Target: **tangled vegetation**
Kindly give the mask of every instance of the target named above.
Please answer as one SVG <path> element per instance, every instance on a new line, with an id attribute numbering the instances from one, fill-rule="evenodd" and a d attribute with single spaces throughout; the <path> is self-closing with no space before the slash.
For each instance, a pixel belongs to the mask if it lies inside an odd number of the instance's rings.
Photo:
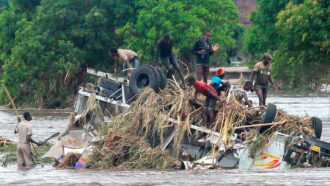
<path id="1" fill-rule="evenodd" d="M 201 133 L 190 128 L 191 124 L 202 126 L 201 113 L 201 101 L 191 100 L 193 91 L 190 89 L 186 90 L 178 89 L 174 90 L 170 89 L 166 89 L 156 93 L 151 89 L 146 89 L 133 103 L 127 111 L 113 118 L 111 123 L 103 126 L 102 130 L 104 138 L 103 142 L 95 149 L 92 155 L 88 157 L 87 167 L 98 168 L 122 168 L 126 169 L 135 168 L 170 168 L 175 166 L 175 160 L 182 160 L 182 150 L 181 145 L 185 139 L 191 142 L 204 137 Z M 257 128 L 252 128 L 247 131 L 240 129 L 245 127 L 246 123 L 253 124 L 259 123 L 262 116 L 266 108 L 250 109 L 245 107 L 234 99 L 228 101 L 218 102 L 216 106 L 217 113 L 215 122 L 210 129 L 218 134 L 217 144 L 212 145 L 212 149 L 209 153 L 216 155 L 221 151 L 231 149 L 237 141 L 230 139 L 236 133 L 241 133 L 240 139 L 242 143 L 251 147 L 251 154 L 257 156 L 266 149 L 271 138 L 275 132 L 280 132 L 288 134 L 298 131 L 307 136 L 315 136 L 311 127 L 311 120 L 307 117 L 302 119 L 298 117 L 290 115 L 281 110 L 277 110 L 275 121 L 281 124 L 271 126 L 266 132 L 260 134 Z M 176 131 L 173 141 L 170 148 L 164 150 L 162 146 L 173 131 Z"/>

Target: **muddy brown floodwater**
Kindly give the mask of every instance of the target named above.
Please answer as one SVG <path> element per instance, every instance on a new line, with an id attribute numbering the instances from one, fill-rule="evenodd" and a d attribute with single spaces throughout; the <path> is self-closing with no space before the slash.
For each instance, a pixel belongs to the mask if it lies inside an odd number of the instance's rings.
<path id="1" fill-rule="evenodd" d="M 77 185 L 82 183 L 92 185 L 124 184 L 125 185 L 144 185 L 148 184 L 163 185 L 199 185 L 203 184 L 212 185 L 226 185 L 239 184 L 244 185 L 248 184 L 267 185 L 330 185 L 330 168 L 301 168 L 279 171 L 269 170 L 263 171 L 237 170 L 239 169 L 225 170 L 200 170 L 188 171 L 184 170 L 178 171 L 138 170 L 126 171 L 94 170 L 79 170 L 57 169 L 48 164 L 42 166 L 40 165 L 33 169 L 24 171 L 18 170 L 16 164 L 12 163 L 7 167 L 0 167 L 0 184 L 6 185 L 10 184 L 33 185 L 50 185 L 54 184 L 69 185 Z M 323 120 L 323 133 L 321 139 L 330 142 L 330 97 L 286 97 L 270 96 L 266 102 L 276 104 L 278 108 L 283 109 L 291 114 L 302 116 L 308 115 L 318 117 Z M 46 111 L 32 111 L 33 117 L 33 135 L 38 140 L 42 140 L 56 132 L 61 132 L 67 127 L 69 113 L 58 111 Z M 0 135 L 8 138 L 17 142 L 17 137 L 13 132 L 16 122 L 16 117 L 13 112 L 7 111 L 0 111 Z M 248 95 L 253 101 L 254 105 L 257 105 L 257 97 L 253 94 Z M 0 155 L 0 158 L 4 155 Z"/>

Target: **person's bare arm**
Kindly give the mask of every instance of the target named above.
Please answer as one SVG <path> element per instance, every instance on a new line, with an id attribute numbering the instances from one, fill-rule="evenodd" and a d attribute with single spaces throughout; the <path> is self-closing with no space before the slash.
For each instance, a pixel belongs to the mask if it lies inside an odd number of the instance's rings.
<path id="1" fill-rule="evenodd" d="M 132 67 L 129 60 L 128 59 L 124 59 L 126 60 L 124 61 L 128 68 L 132 68 Z"/>
<path id="2" fill-rule="evenodd" d="M 195 89 L 194 98 L 196 101 L 197 99 L 197 97 L 198 93 Z"/>
<path id="3" fill-rule="evenodd" d="M 244 94 L 243 97 L 245 101 L 251 109 L 252 105 L 251 103 L 250 103 L 246 94 Z"/>
<path id="4" fill-rule="evenodd" d="M 250 81 L 253 82 L 255 74 L 256 74 L 256 71 L 252 71 L 250 78 Z"/>
<path id="5" fill-rule="evenodd" d="M 273 80 L 272 79 L 271 74 L 270 72 L 269 79 L 269 80 L 272 86 L 274 86 Z"/>
<path id="6" fill-rule="evenodd" d="M 224 84 L 226 84 L 228 88 L 227 89 L 225 92 L 225 93 L 227 97 L 231 88 L 231 85 L 229 81 L 225 81 Z"/>
<path id="7" fill-rule="evenodd" d="M 32 139 L 32 135 L 31 134 L 27 136 L 28 141 L 37 145 L 40 146 L 43 144 L 39 142 L 36 142 L 36 141 Z"/>
<path id="8" fill-rule="evenodd" d="M 19 117 L 17 117 L 17 120 L 18 122 L 14 130 L 14 134 L 17 134 L 19 132 L 18 129 L 18 125 L 21 121 L 21 118 Z"/>
<path id="9" fill-rule="evenodd" d="M 115 57 L 115 69 L 114 73 L 117 74 L 118 72 L 119 62 L 119 58 L 117 57 Z"/>

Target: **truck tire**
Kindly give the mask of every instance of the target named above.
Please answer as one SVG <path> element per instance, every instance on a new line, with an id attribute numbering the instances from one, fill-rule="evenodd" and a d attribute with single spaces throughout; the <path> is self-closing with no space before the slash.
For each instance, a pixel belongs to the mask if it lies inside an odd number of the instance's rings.
<path id="1" fill-rule="evenodd" d="M 260 120 L 260 123 L 272 123 L 274 121 L 276 113 L 276 105 L 272 104 L 268 104 L 267 108 L 265 112 L 262 116 Z M 259 128 L 259 132 L 262 133 L 266 131 L 266 130 L 270 128 L 270 126 L 263 126 Z"/>
<path id="2" fill-rule="evenodd" d="M 165 75 L 163 71 L 159 69 L 157 69 L 157 70 L 160 75 L 161 80 L 160 85 L 160 89 L 164 89 L 165 88 L 167 84 L 167 80 Z"/>
<path id="3" fill-rule="evenodd" d="M 142 65 L 147 67 L 151 69 L 152 69 L 152 70 L 154 74 L 155 78 L 154 80 L 156 85 L 159 85 L 155 88 L 153 88 L 158 94 L 160 87 L 160 86 L 162 82 L 162 79 L 160 73 L 159 74 L 158 69 L 153 66 L 149 65 Z"/>
<path id="4" fill-rule="evenodd" d="M 322 124 L 322 120 L 316 117 L 313 117 L 311 118 L 312 122 L 312 127 L 314 130 L 315 135 L 317 139 L 320 139 L 322 134 L 322 126 L 323 128 Z"/>
<path id="5" fill-rule="evenodd" d="M 156 75 L 155 70 L 149 66 L 147 66 L 143 65 L 136 69 L 132 74 L 130 78 L 129 85 L 131 92 L 134 95 L 138 94 L 142 92 L 143 92 L 144 88 L 149 86 L 150 87 L 154 89 L 156 92 L 159 88 L 160 78 L 160 76 Z"/>

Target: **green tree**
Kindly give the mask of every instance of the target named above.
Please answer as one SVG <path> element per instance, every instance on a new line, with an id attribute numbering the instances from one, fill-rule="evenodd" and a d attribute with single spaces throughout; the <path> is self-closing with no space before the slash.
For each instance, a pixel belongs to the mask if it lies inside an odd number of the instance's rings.
<path id="1" fill-rule="evenodd" d="M 212 42 L 219 42 L 221 49 L 221 53 L 218 53 L 225 57 L 226 49 L 234 47 L 235 41 L 232 37 L 234 34 L 233 28 L 237 25 L 238 13 L 237 9 L 233 1 L 225 0 L 188 0 L 184 1 L 178 0 L 162 0 L 158 1 L 150 0 L 137 0 L 136 5 L 138 8 L 137 20 L 133 22 L 128 22 L 119 32 L 124 39 L 124 43 L 121 47 L 133 49 L 137 51 L 145 62 L 153 62 L 155 51 L 157 41 L 162 37 L 164 33 L 169 33 L 175 40 L 175 51 L 178 57 L 183 59 L 186 61 L 191 61 L 189 57 L 191 54 L 190 52 L 195 41 L 201 36 L 204 29 L 209 29 L 212 34 Z"/>
<path id="2" fill-rule="evenodd" d="M 306 0 L 301 3 L 291 0 L 287 5 L 285 10 L 283 10 L 277 15 L 278 20 L 275 24 L 279 39 L 279 44 L 274 54 L 275 61 L 274 66 L 274 72 L 276 79 L 285 81 L 285 85 L 290 88 L 297 89 L 319 90 L 322 84 L 329 84 L 330 65 L 329 60 L 329 40 L 330 20 L 329 22 L 330 12 L 329 1 L 325 0 Z"/>
<path id="3" fill-rule="evenodd" d="M 9 0 L 0 0 L 0 13 L 8 9 L 9 5 Z"/>
<path id="4" fill-rule="evenodd" d="M 19 98 L 19 103 L 31 103 L 35 106 L 44 107 L 54 107 L 61 104 L 73 94 L 80 83 L 84 82 L 84 75 L 86 66 L 108 68 L 112 65 L 109 60 L 107 51 L 109 47 L 125 47 L 137 50 L 145 62 L 153 61 L 156 42 L 166 32 L 170 33 L 175 39 L 175 52 L 183 58 L 187 59 L 191 55 L 190 51 L 196 39 L 200 37 L 203 30 L 207 28 L 213 33 L 212 42 L 219 42 L 221 50 L 214 59 L 226 56 L 226 50 L 237 46 L 235 40 L 239 25 L 237 24 L 238 14 L 235 4 L 230 0 L 188 0 L 184 1 L 176 0 L 139 0 L 135 1 L 129 0 L 91 0 L 87 1 L 75 0 L 33 0 L 29 1 L 21 0 L 11 0 L 7 9 L 0 14 L 0 65 L 2 66 L 1 79 L 8 87 L 13 97 Z M 0 102 L 5 103 L 5 97 L 2 91 Z"/>
<path id="5" fill-rule="evenodd" d="M 277 20 L 277 15 L 281 10 L 285 9 L 285 5 L 287 4 L 289 0 L 257 0 L 258 10 L 252 12 L 250 18 L 253 26 L 247 29 L 246 36 L 244 43 L 244 47 L 246 51 L 250 53 L 254 57 L 267 51 L 274 51 L 278 46 L 279 39 L 277 31 L 275 27 L 275 24 Z"/>
<path id="6" fill-rule="evenodd" d="M 11 0 L 13 1 L 5 0 L 0 0 L 0 56 L 0 66 L 2 66 L 5 60 L 9 58 L 11 54 L 11 49 L 14 47 L 16 32 L 20 27 L 24 27 L 25 25 L 19 23 L 20 20 L 31 20 L 34 14 L 36 8 L 39 4 L 41 0 L 33 0 L 29 1 L 21 0 Z"/>
<path id="7" fill-rule="evenodd" d="M 30 19 L 22 19 L 18 21 L 18 25 L 24 25 L 19 27 L 15 33 L 15 39 L 14 46 L 10 49 L 11 55 L 6 57 L 7 63 L 3 64 L 4 73 L 2 77 L 9 86 L 11 91 L 15 97 L 20 97 L 20 101 L 33 103 L 37 106 L 42 107 L 53 107 L 63 103 L 63 100 L 67 100 L 73 93 L 77 87 L 83 80 L 85 67 L 98 65 L 109 66 L 107 50 L 110 45 L 117 45 L 121 43 L 120 39 L 115 39 L 115 30 L 124 25 L 127 21 L 132 19 L 132 15 L 135 10 L 131 0 L 123 1 L 118 0 L 106 1 L 101 1 L 95 0 L 87 1 L 73 0 L 69 1 L 63 0 L 42 0 L 37 8 L 34 16 Z M 12 38 L 8 36 L 4 39 Z"/>

